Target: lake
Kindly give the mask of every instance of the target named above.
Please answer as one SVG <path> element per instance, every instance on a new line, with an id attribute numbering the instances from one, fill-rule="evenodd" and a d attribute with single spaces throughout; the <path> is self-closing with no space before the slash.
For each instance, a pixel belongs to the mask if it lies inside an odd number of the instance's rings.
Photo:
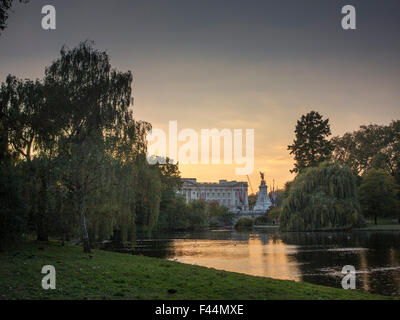
<path id="1" fill-rule="evenodd" d="M 400 231 L 371 231 L 292 233 L 281 233 L 275 228 L 263 228 L 256 231 L 242 232 L 231 230 L 219 230 L 195 232 L 186 232 L 170 234 L 157 234 L 151 239 L 138 240 L 136 248 L 134 253 L 143 255 L 168 259 L 185 263 L 259 276 L 306 282 L 341 288 L 342 270 L 343 265 L 353 265 L 356 270 L 356 288 L 374 293 L 396 296 L 400 296 Z"/>

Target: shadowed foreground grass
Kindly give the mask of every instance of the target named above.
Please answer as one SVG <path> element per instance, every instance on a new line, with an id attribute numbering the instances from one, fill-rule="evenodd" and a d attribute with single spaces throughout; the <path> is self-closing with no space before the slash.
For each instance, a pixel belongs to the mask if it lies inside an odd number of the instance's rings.
<path id="1" fill-rule="evenodd" d="M 251 276 L 184 264 L 160 259 L 97 250 L 93 250 L 91 258 L 83 253 L 81 248 L 68 246 L 62 247 L 57 243 L 46 244 L 33 242 L 23 244 L 19 248 L 0 253 L 0 299 L 182 299 L 335 299 L 390 299 L 385 297 L 352 290 L 344 290 L 304 283 Z M 43 265 L 53 265 L 56 269 L 56 290 L 44 290 L 41 286 L 42 277 L 41 270 Z"/>

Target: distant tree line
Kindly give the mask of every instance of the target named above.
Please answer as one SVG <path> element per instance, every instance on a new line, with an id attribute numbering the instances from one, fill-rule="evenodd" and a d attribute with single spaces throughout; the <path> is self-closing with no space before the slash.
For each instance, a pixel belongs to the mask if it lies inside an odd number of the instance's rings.
<path id="1" fill-rule="evenodd" d="M 294 155 L 295 162 L 293 172 L 298 173 L 294 181 L 286 183 L 284 197 L 282 214 L 280 216 L 280 223 L 281 229 L 291 231 L 351 228 L 365 224 L 363 216 L 372 217 L 376 225 L 378 217 L 388 217 L 397 218 L 399 214 L 400 152 L 400 121 L 394 121 L 387 126 L 373 125 L 363 126 L 357 131 L 328 139 L 331 134 L 328 118 L 324 120 L 318 112 L 311 111 L 297 122 L 293 144 L 287 147 L 290 153 Z"/>

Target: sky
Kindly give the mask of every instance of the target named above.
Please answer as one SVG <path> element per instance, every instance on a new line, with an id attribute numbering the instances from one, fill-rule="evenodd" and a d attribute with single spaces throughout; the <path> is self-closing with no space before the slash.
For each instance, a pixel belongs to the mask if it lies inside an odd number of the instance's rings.
<path id="1" fill-rule="evenodd" d="M 293 142 L 296 122 L 302 115 L 314 109 L 329 119 L 333 136 L 356 130 L 360 125 L 373 123 L 386 124 L 400 117 L 400 40 L 400 2 L 396 0 L 348 0 L 344 1 L 296 0 L 255 1 L 243 0 L 181 0 L 158 1 L 148 0 L 84 0 L 31 0 L 29 4 L 15 4 L 8 20 L 8 28 L 0 35 L 0 82 L 10 73 L 22 78 L 43 78 L 45 67 L 58 57 L 62 45 L 73 47 L 85 40 L 94 40 L 96 48 L 107 51 L 111 58 L 112 66 L 122 71 L 132 70 L 134 76 L 133 93 L 135 100 L 134 111 L 136 118 L 150 122 L 154 128 L 168 129 L 169 120 L 177 120 L 179 129 L 190 128 L 200 133 L 200 129 L 255 129 L 255 168 L 249 179 L 255 192 L 259 183 L 259 171 L 264 171 L 268 185 L 274 180 L 279 187 L 295 177 L 288 171 L 293 168 L 293 159 L 286 147 Z M 247 181 L 246 176 L 235 176 L 236 165 L 211 165 L 193 164 L 179 166 L 183 177 L 194 177 L 201 181 L 217 181 L 221 179 Z M 341 26 L 341 9 L 346 3 L 356 7 L 357 30 L 343 30 Z M 49 3 L 56 8 L 57 30 L 42 30 L 41 25 L 41 8 Z"/>

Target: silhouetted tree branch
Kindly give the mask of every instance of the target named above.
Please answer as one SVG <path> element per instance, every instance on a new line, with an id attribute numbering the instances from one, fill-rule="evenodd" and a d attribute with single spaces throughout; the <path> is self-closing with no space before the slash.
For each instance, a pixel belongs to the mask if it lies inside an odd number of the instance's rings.
<path id="1" fill-rule="evenodd" d="M 7 26 L 6 22 L 9 16 L 8 13 L 11 8 L 12 8 L 13 2 L 15 0 L 0 0 L 0 34 L 1 36 L 1 31 L 3 31 Z M 18 0 L 19 2 L 23 3 L 27 3 L 30 1 L 28 0 Z"/>

